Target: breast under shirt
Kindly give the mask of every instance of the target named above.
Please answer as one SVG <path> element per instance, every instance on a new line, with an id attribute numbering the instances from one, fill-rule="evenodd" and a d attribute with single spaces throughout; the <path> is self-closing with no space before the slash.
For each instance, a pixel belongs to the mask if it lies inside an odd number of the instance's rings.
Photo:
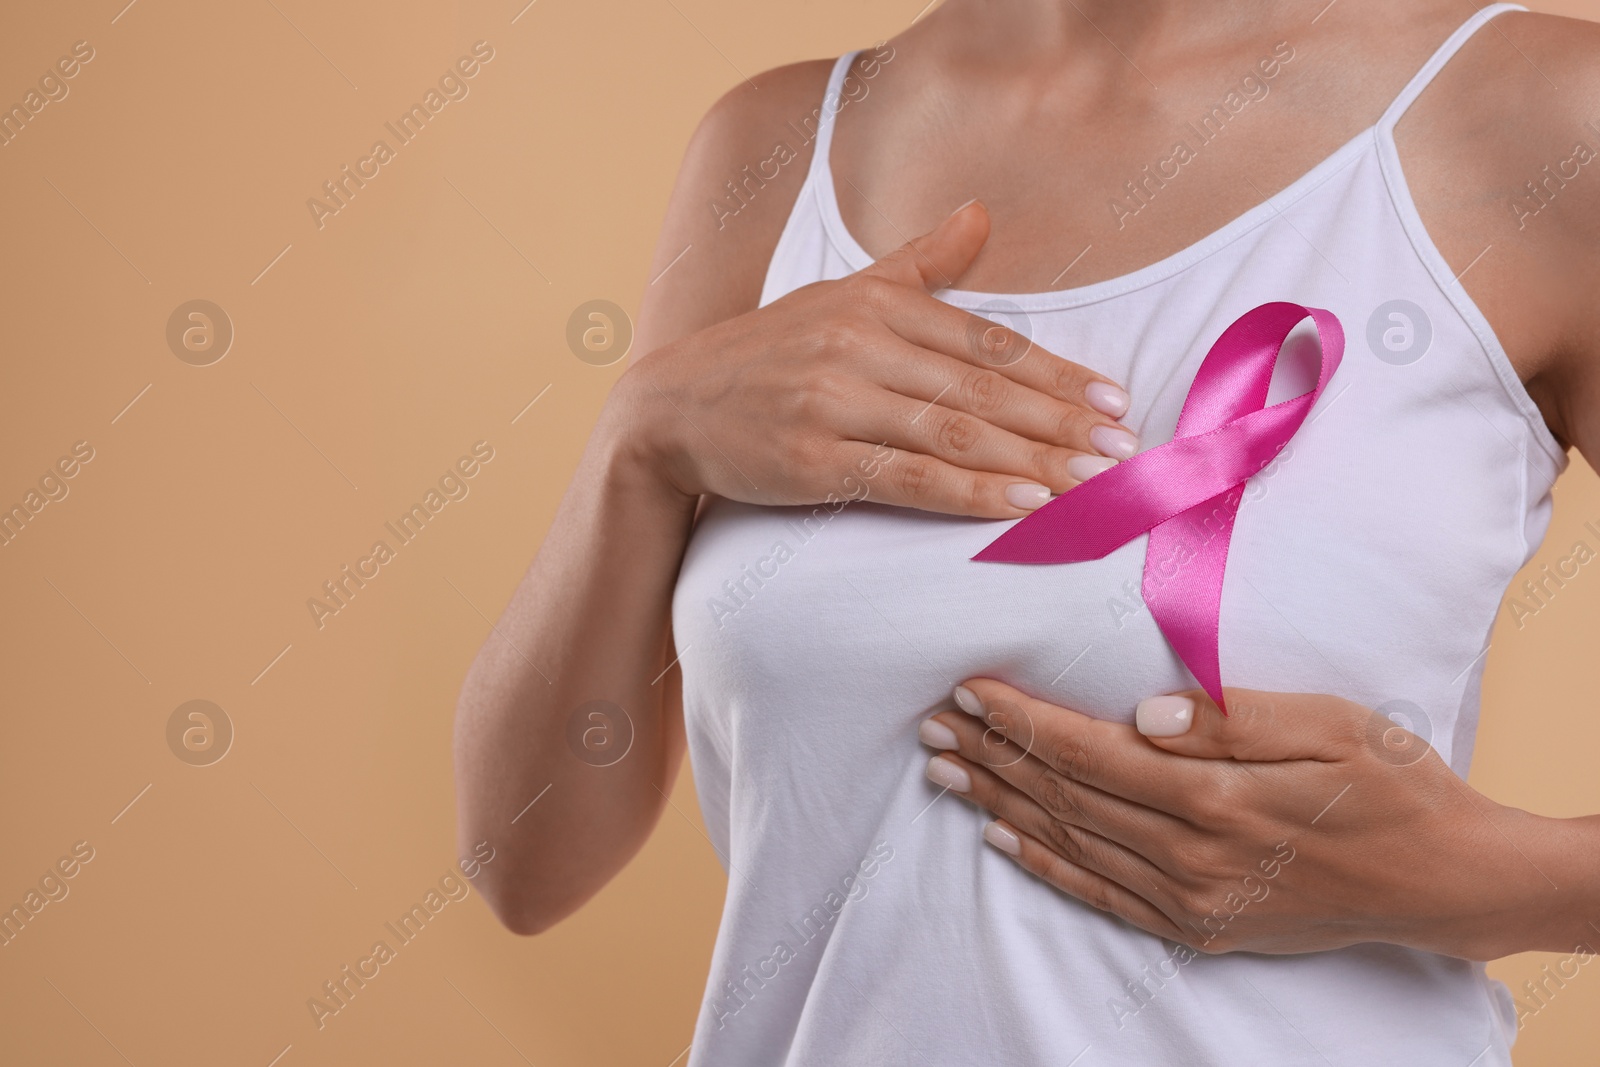
<path id="1" fill-rule="evenodd" d="M 786 508 L 713 501 L 692 535 L 672 608 L 694 778 L 709 834 L 729 875 L 726 903 L 689 1061 L 692 1067 L 991 1064 L 1504 1067 L 1516 1026 L 1510 995 L 1477 964 L 1381 943 L 1286 957 L 1239 953 L 1184 959 L 1174 946 L 1056 891 L 980 839 L 986 813 L 928 783 L 917 728 L 966 677 L 997 677 L 1043 700 L 1126 723 L 1143 697 L 1196 687 L 1138 598 L 1146 536 L 1097 561 L 1046 567 L 971 562 L 1011 522 L 942 516 L 875 503 Z M 1192 246 L 1128 275 L 1068 290 L 1021 295 L 942 289 L 937 298 L 1020 328 L 1048 350 L 1085 363 L 1128 388 L 1133 404 L 1124 421 L 1148 448 L 1169 440 L 1199 363 L 1221 330 L 1254 305 L 1281 299 L 1332 310 L 1348 334 L 1344 363 L 1281 458 L 1250 480 L 1234 529 L 1222 598 L 1220 660 L 1224 683 L 1266 691 L 1333 693 L 1407 721 L 1463 777 L 1471 759 L 1484 650 L 1505 588 L 1546 532 L 1552 483 L 1567 462 L 1486 321 L 1426 233 L 1405 183 L 1392 134 L 1397 119 L 1468 36 L 1510 4 L 1483 8 L 1448 39 L 1379 120 L 1288 187 Z M 828 84 L 810 169 L 766 273 L 762 305 L 804 284 L 851 274 L 872 262 L 841 221 L 828 159 L 834 117 L 853 53 L 839 57 Z"/>

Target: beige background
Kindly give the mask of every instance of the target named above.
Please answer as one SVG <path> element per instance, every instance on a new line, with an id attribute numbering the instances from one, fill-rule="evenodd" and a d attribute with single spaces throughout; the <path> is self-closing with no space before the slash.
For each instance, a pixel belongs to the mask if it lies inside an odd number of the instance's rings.
<path id="1" fill-rule="evenodd" d="M 55 460 L 86 439 L 96 455 L 0 554 L 5 725 L 0 750 L 0 903 L 19 901 L 57 859 L 87 840 L 95 856 L 0 954 L 0 1061 L 21 1064 L 674 1064 L 688 1045 L 723 894 L 723 876 L 702 833 L 688 776 L 643 854 L 591 905 L 547 935 L 524 941 L 501 931 L 477 899 L 450 904 L 319 1031 L 305 1003 L 447 873 L 454 858 L 450 734 L 454 696 L 467 664 L 536 547 L 616 369 L 585 366 L 565 346 L 568 313 L 595 297 L 636 309 L 659 219 L 686 139 L 705 108 L 743 74 L 868 44 L 907 25 L 925 0 L 758 5 L 711 0 L 315 4 L 305 0 L 216 3 L 109 0 L 12 9 L 0 29 L 0 102 L 19 100 L 57 58 L 87 39 L 96 55 L 0 154 L 0 406 L 0 508 L 19 503 Z M 1498 799 L 1555 815 L 1600 811 L 1592 678 L 1600 579 L 1585 571 L 1542 613 L 1495 635 L 1475 784 Z M 318 630 L 305 603 L 480 439 L 495 456 L 419 536 Z M 305 204 L 480 39 L 495 55 L 425 129 L 319 230 Z M 1520 1065 L 1590 1062 L 1600 978 L 1586 970 L 1523 1030 Z M 198 297 L 222 306 L 237 332 L 225 359 L 201 368 L 177 360 L 164 337 L 173 309 Z M 192 698 L 220 704 L 237 732 L 224 759 L 205 767 L 184 764 L 167 745 L 167 719 Z M 1580 461 L 1559 486 L 1552 554 L 1563 555 L 1600 511 L 1600 483 Z M 1528 955 L 1494 965 L 1514 986 L 1551 958 Z"/>

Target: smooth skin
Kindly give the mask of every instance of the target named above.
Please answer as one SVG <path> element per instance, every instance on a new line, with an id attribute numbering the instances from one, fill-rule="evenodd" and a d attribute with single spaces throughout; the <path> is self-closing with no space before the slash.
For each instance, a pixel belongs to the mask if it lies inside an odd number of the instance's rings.
<path id="1" fill-rule="evenodd" d="M 947 0 L 890 42 L 865 95 L 840 112 L 832 160 L 845 223 L 879 262 L 857 276 L 808 286 L 757 310 L 764 271 L 809 165 L 809 145 L 730 218 L 709 206 L 820 101 L 831 60 L 804 62 L 765 73 L 719 99 L 694 133 L 669 204 L 634 333 L 636 357 L 609 397 L 547 537 L 465 680 L 456 717 L 459 837 L 492 842 L 502 857 L 480 880 L 487 901 L 510 930 L 536 934 L 583 905 L 639 850 L 662 810 L 684 756 L 680 682 L 670 632 L 671 593 L 702 495 L 766 504 L 824 501 L 884 446 L 894 457 L 870 483 L 872 500 L 952 514 L 1014 519 L 1056 492 L 1126 452 L 1115 385 L 1092 372 L 1094 353 L 1050 353 L 930 296 L 941 285 L 1004 293 L 1075 287 L 1123 274 L 1180 250 L 1277 192 L 1370 124 L 1471 8 L 1458 2 L 1177 2 L 1173 0 Z M 1376 939 L 1479 959 L 1526 949 L 1567 950 L 1593 935 L 1585 908 L 1600 901 L 1600 825 L 1501 809 L 1455 778 L 1434 753 L 1400 767 L 1353 737 L 1372 713 L 1327 695 L 1251 694 L 1227 721 L 1202 703 L 1189 736 L 1158 741 L 977 679 L 966 683 L 986 704 L 1015 702 L 1040 741 L 1018 738 L 1008 767 L 986 761 L 982 725 L 954 711 L 937 716 L 959 740 L 940 760 L 970 775 L 969 796 L 1011 828 L 1022 864 L 1073 897 L 1205 951 L 1298 951 Z M 1600 109 L 1600 27 L 1574 20 L 1510 12 L 1477 33 L 1397 126 L 1401 160 L 1428 232 L 1490 322 L 1553 432 L 1600 466 L 1600 169 L 1572 180 L 1531 219 L 1511 207 L 1523 185 L 1600 135 L 1585 125 Z M 1206 110 L 1285 40 L 1296 50 L 1270 89 L 1149 205 L 1119 226 L 1106 203 L 1142 166 L 1167 155 L 1176 127 Z M 572 709 L 597 698 L 625 708 L 634 736 L 627 757 L 602 769 L 579 760 L 567 742 Z M 1200 945 L 1220 887 L 1249 872 L 1283 840 L 1297 851 L 1265 896 Z M 1159 797 L 1145 793 L 1151 775 L 1186 788 Z"/>

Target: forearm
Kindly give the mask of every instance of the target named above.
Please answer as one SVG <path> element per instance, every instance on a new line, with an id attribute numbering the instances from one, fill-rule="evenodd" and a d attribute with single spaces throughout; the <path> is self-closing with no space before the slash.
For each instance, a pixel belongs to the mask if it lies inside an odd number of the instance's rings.
<path id="1" fill-rule="evenodd" d="M 1493 884 L 1499 921 L 1471 940 L 1477 950 L 1466 954 L 1481 960 L 1523 951 L 1572 952 L 1580 948 L 1585 952 L 1600 952 L 1600 816 L 1556 818 L 1535 815 L 1518 809 L 1503 806 L 1491 818 L 1505 854 L 1501 875 Z"/>
<path id="2" fill-rule="evenodd" d="M 459 837 L 464 844 L 487 840 L 497 849 L 496 861 L 484 867 L 479 886 L 503 922 L 518 932 L 534 933 L 573 911 L 609 880 L 641 846 L 657 818 L 682 754 L 681 727 L 663 699 L 672 590 L 692 522 L 695 502 L 656 478 L 628 445 L 627 429 L 610 405 L 592 437 L 546 538 L 467 676 L 458 705 L 455 740 Z M 578 738 L 591 722 L 570 729 L 575 709 L 597 699 L 619 706 L 627 715 L 609 714 L 615 737 L 633 731 L 625 757 L 588 755 Z"/>

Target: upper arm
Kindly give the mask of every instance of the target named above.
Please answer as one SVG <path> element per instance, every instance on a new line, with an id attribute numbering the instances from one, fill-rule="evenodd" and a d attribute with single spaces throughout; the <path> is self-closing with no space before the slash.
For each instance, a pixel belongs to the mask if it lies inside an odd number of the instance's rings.
<path id="1" fill-rule="evenodd" d="M 811 157 L 811 141 L 802 143 L 795 129 L 805 130 L 812 112 L 820 105 L 832 60 L 812 60 L 776 68 L 743 82 L 722 96 L 701 120 L 688 143 L 668 205 L 641 298 L 631 359 L 635 360 L 682 337 L 757 308 L 768 263 L 802 185 Z"/>
<path id="2" fill-rule="evenodd" d="M 761 74 L 724 94 L 701 119 L 688 144 L 667 207 L 640 303 L 630 363 L 684 336 L 757 308 L 768 264 L 804 180 L 811 156 L 811 142 L 801 144 L 794 131 L 820 102 L 833 61 L 817 60 L 793 64 Z M 681 676 L 669 622 L 664 655 L 671 664 L 660 679 L 666 749 L 663 754 L 663 791 L 670 790 L 685 753 Z M 740 189 L 743 198 L 734 198 L 729 182 Z"/>
<path id="3" fill-rule="evenodd" d="M 1529 314 L 1548 316 L 1550 343 L 1545 362 L 1527 377 L 1527 386 L 1559 440 L 1576 447 L 1593 468 L 1600 469 L 1600 23 L 1552 16 L 1523 17 L 1522 34 L 1512 39 L 1527 55 L 1514 54 L 1529 86 L 1518 116 L 1529 130 L 1517 139 L 1539 153 L 1524 161 L 1508 196 L 1506 241 L 1526 268 L 1518 294 Z"/>
<path id="4" fill-rule="evenodd" d="M 1405 114 L 1395 131 L 1412 196 L 1439 251 L 1491 325 L 1552 432 L 1600 469 L 1600 23 L 1530 12 L 1508 12 L 1474 36 Z"/>

